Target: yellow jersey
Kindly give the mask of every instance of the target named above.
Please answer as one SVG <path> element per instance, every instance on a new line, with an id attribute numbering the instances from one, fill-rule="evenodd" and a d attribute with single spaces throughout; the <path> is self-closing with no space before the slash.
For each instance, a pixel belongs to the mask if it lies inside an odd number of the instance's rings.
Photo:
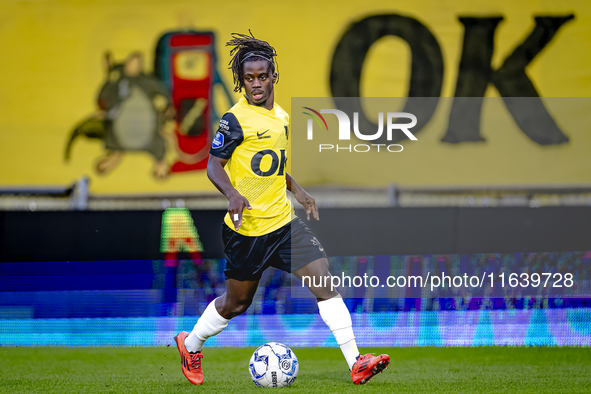
<path id="1" fill-rule="evenodd" d="M 223 159 L 228 159 L 226 167 L 233 187 L 248 200 L 252 209 L 243 209 L 243 221 L 237 233 L 247 236 L 259 236 L 267 234 L 291 222 L 292 208 L 291 203 L 286 194 L 286 171 L 289 131 L 289 114 L 275 102 L 271 110 L 258 106 L 251 106 L 243 95 L 239 100 L 222 118 L 210 150 L 210 154 Z M 228 213 L 223 221 L 234 231 L 234 225 Z"/>

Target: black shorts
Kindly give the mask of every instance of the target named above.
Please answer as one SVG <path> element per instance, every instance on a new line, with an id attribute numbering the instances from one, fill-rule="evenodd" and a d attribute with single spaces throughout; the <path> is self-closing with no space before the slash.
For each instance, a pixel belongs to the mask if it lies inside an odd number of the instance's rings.
<path id="1" fill-rule="evenodd" d="M 225 247 L 226 260 L 225 277 L 241 281 L 248 280 L 259 280 L 266 269 L 271 266 L 289 272 L 296 270 L 318 259 L 326 257 L 323 247 L 311 231 L 301 219 L 297 217 L 286 225 L 268 234 L 260 236 L 245 236 L 238 233 L 224 224 L 222 232 L 222 236 Z"/>

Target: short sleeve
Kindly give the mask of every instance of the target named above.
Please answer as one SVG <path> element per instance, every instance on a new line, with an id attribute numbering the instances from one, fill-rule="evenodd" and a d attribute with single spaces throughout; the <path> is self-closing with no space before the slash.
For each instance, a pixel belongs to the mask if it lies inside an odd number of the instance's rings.
<path id="1" fill-rule="evenodd" d="M 214 137 L 210 151 L 211 155 L 224 159 L 230 159 L 236 147 L 242 143 L 244 138 L 243 131 L 237 119 L 233 113 L 227 111 L 220 121 L 219 127 Z"/>

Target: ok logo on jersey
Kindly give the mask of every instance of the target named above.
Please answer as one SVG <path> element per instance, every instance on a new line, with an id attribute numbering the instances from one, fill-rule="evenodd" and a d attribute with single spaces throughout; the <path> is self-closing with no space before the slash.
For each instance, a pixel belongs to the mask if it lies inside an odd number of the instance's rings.
<path id="1" fill-rule="evenodd" d="M 281 158 L 279 158 L 276 152 L 270 149 L 266 149 L 256 153 L 253 157 L 251 161 L 251 168 L 254 173 L 260 176 L 266 177 L 269 176 L 274 175 L 278 168 L 279 168 L 278 176 L 283 176 L 287 159 L 285 154 L 285 150 L 280 150 L 281 154 Z M 271 167 L 266 171 L 262 171 L 260 167 L 261 162 L 265 156 L 270 155 L 272 159 Z"/>

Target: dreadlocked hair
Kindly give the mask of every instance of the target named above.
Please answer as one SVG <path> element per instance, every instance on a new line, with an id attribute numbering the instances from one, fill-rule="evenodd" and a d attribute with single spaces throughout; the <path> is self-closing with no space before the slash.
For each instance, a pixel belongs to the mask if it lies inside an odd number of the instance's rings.
<path id="1" fill-rule="evenodd" d="M 275 72 L 275 62 L 274 58 L 277 54 L 274 48 L 268 42 L 254 38 L 253 33 L 249 30 L 250 35 L 236 33 L 232 33 L 232 39 L 225 44 L 232 47 L 230 54 L 232 58 L 229 64 L 233 74 L 233 79 L 235 87 L 233 92 L 241 92 L 244 85 L 243 63 L 246 61 L 253 61 L 264 60 L 270 63 L 271 74 Z"/>

